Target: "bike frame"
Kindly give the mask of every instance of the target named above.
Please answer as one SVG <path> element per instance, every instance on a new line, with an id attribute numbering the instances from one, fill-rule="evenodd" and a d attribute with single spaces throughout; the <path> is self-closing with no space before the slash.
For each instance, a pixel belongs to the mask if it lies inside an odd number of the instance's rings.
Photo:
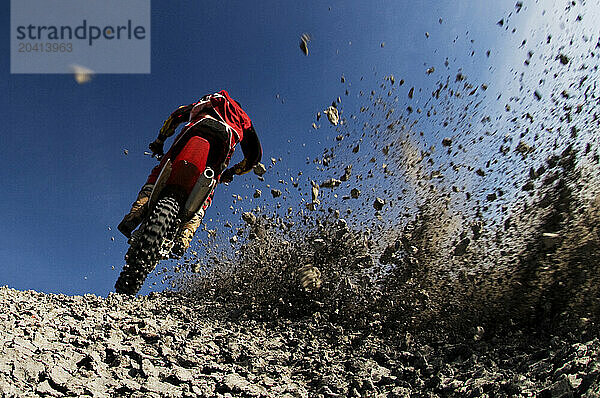
<path id="1" fill-rule="evenodd" d="M 161 196 L 161 193 L 166 189 L 178 191 L 185 200 L 182 217 L 187 220 L 191 218 L 202 206 L 216 185 L 217 183 L 214 172 L 211 168 L 206 166 L 210 145 L 208 141 L 201 137 L 195 136 L 189 139 L 181 151 L 176 155 L 174 160 L 168 159 L 165 163 L 158 177 L 150 197 L 149 207 L 152 209 Z"/>

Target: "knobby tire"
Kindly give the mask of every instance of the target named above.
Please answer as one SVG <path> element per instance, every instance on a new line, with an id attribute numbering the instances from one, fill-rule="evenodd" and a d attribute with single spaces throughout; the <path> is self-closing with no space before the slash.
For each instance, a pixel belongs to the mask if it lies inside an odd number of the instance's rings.
<path id="1" fill-rule="evenodd" d="M 151 214 L 136 233 L 137 237 L 132 243 L 125 257 L 126 263 L 115 285 L 116 292 L 122 294 L 135 295 L 140 289 L 149 273 L 152 272 L 162 258 L 161 253 L 161 249 L 165 241 L 172 240 L 175 234 L 178 223 L 177 217 L 179 212 L 179 203 L 174 197 L 166 196 L 158 201 Z"/>

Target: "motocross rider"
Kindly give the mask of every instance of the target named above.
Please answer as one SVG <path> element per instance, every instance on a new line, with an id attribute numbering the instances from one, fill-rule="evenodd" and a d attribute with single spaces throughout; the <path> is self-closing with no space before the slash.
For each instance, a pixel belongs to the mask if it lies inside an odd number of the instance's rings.
<path id="1" fill-rule="evenodd" d="M 223 90 L 217 93 L 206 95 L 196 102 L 179 108 L 172 113 L 162 126 L 156 140 L 148 145 L 153 155 L 162 156 L 162 160 L 152 171 L 129 212 L 118 226 L 119 231 L 129 239 L 134 229 L 141 223 L 147 212 L 149 199 L 160 172 L 168 159 L 174 159 L 190 137 L 199 136 L 207 140 L 210 144 L 207 165 L 211 165 L 219 182 L 230 183 L 235 175 L 241 175 L 250 171 L 261 160 L 262 150 L 258 137 L 251 120 L 238 103 L 230 97 L 227 91 Z M 181 257 L 189 247 L 194 234 L 199 226 L 206 210 L 210 206 L 214 192 L 214 189 L 194 217 L 180 228 L 172 253 L 173 258 Z M 163 156 L 164 140 L 173 135 L 178 125 L 183 122 L 187 122 L 167 153 Z M 245 158 L 231 168 L 227 168 L 235 147 L 239 142 Z"/>

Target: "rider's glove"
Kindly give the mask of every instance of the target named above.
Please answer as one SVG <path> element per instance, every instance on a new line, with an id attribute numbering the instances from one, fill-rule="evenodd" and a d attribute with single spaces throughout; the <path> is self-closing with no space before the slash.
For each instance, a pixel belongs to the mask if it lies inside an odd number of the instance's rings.
<path id="1" fill-rule="evenodd" d="M 233 170 L 231 168 L 224 170 L 220 177 L 220 182 L 223 183 L 228 183 L 232 182 L 234 174 Z"/>
<path id="2" fill-rule="evenodd" d="M 158 139 L 153 142 L 149 144 L 149 148 L 152 152 L 153 156 L 158 155 L 156 156 L 160 156 L 164 155 L 164 144 L 165 143 Z"/>

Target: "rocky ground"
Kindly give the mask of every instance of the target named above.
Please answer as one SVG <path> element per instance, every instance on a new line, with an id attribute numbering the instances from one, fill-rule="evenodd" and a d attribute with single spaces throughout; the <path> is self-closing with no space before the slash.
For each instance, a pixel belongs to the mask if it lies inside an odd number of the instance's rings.
<path id="1" fill-rule="evenodd" d="M 120 396 L 143 397 L 240 397 L 483 396 L 600 397 L 600 339 L 591 335 L 565 337 L 539 336 L 517 333 L 499 338 L 479 338 L 476 331 L 473 339 L 457 343 L 438 341 L 425 342 L 406 334 L 402 340 L 391 344 L 379 335 L 347 330 L 316 315 L 300 320 L 261 321 L 238 318 L 224 307 L 215 302 L 192 302 L 182 294 L 166 293 L 134 298 L 112 295 L 102 298 L 91 295 L 72 297 L 1 288 L 0 293 L 0 391 L 3 397 L 105 397 Z"/>

